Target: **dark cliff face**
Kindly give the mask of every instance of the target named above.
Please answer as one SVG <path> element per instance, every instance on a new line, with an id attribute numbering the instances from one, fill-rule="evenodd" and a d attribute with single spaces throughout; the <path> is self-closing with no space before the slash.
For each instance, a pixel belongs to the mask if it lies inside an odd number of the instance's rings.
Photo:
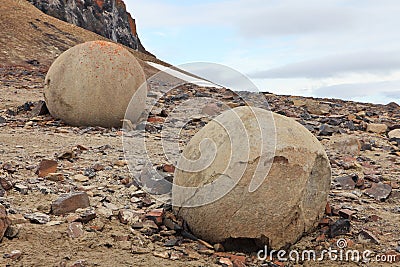
<path id="1" fill-rule="evenodd" d="M 147 53 L 147 52 L 141 44 L 137 34 L 135 21 L 127 11 L 124 2 L 121 0 L 27 0 L 32 4 L 45 13 L 49 15 L 91 31 L 117 42 L 139 51 Z"/>

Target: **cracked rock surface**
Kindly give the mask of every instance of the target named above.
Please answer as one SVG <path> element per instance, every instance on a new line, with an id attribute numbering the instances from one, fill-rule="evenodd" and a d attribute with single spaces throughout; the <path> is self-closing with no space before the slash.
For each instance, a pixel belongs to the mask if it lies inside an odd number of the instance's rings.
<path id="1" fill-rule="evenodd" d="M 307 129 L 292 119 L 257 108 L 240 107 L 223 113 L 199 131 L 188 144 L 183 153 L 187 160 L 181 160 L 175 175 L 173 194 L 173 203 L 179 211 L 178 213 L 188 224 L 193 233 L 207 241 L 214 243 L 224 242 L 229 239 L 253 239 L 257 243 L 277 249 L 293 244 L 305 233 L 313 229 L 318 223 L 324 212 L 330 187 L 331 173 L 329 161 L 322 145 Z M 215 147 L 214 155 L 210 154 L 212 149 L 202 150 L 204 140 Z M 260 183 L 258 188 L 252 193 L 249 185 L 255 181 Z M 214 160 L 208 165 L 209 158 Z M 207 201 L 207 205 L 200 205 Z"/>

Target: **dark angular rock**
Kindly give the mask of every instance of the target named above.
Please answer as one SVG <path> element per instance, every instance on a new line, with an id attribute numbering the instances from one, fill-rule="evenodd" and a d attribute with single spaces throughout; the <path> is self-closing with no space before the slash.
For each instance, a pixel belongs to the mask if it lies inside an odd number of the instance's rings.
<path id="1" fill-rule="evenodd" d="M 332 133 L 337 133 L 339 132 L 339 128 L 334 126 L 326 125 L 328 124 L 324 124 L 320 126 L 319 133 L 318 135 L 321 136 L 331 136 L 334 134 Z"/>
<path id="2" fill-rule="evenodd" d="M 378 238 L 372 233 L 366 230 L 361 230 L 359 234 L 359 236 L 363 239 L 368 240 L 375 244 L 380 244 L 380 242 Z"/>
<path id="3" fill-rule="evenodd" d="M 24 217 L 29 220 L 30 220 L 31 223 L 41 224 L 45 224 L 49 222 L 50 221 L 50 217 L 43 213 L 37 212 L 35 213 L 29 214 L 25 214 Z"/>
<path id="4" fill-rule="evenodd" d="M 392 191 L 392 187 L 390 185 L 386 184 L 384 184 L 380 182 L 381 183 L 376 183 L 372 185 L 372 187 L 366 190 L 365 193 L 367 195 L 370 197 L 374 198 L 379 201 L 383 201 L 387 199 Z"/>
<path id="5" fill-rule="evenodd" d="M 72 212 L 76 211 L 79 208 L 86 208 L 90 206 L 89 198 L 86 192 L 73 192 L 73 193 L 62 195 L 56 200 L 52 203 L 51 208 L 52 213 L 56 215 L 63 215 Z"/>
<path id="6" fill-rule="evenodd" d="M 351 190 L 355 188 L 356 184 L 352 176 L 345 176 L 343 177 L 339 177 L 334 180 L 334 182 L 343 189 L 346 190 Z"/>
<path id="7" fill-rule="evenodd" d="M 49 111 L 45 102 L 46 101 L 41 100 L 36 103 L 35 104 L 33 109 L 32 110 L 32 115 L 35 116 L 40 116 L 49 114 Z"/>
<path id="8" fill-rule="evenodd" d="M 351 228 L 350 220 L 346 219 L 340 219 L 337 221 L 332 225 L 331 226 L 328 231 L 328 236 L 331 238 L 333 238 L 339 235 L 345 234 L 349 232 L 350 232 L 350 226 Z"/>

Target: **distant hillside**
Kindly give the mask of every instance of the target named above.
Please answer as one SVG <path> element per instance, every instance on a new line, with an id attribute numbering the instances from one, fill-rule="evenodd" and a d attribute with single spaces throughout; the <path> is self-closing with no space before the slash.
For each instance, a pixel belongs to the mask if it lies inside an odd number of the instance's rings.
<path id="1" fill-rule="evenodd" d="M 97 40 L 107 40 L 106 38 L 97 34 L 79 27 L 65 22 L 45 14 L 25 0 L 3 0 L 0 9 L 0 67 L 11 66 L 18 66 L 47 69 L 57 56 L 69 48 L 77 44 L 88 41 Z M 145 61 L 149 61 L 164 65 L 169 65 L 157 59 L 153 55 L 146 54 L 130 49 L 131 52 L 140 60 Z M 142 64 L 147 68 L 149 68 L 148 64 Z"/>
<path id="2" fill-rule="evenodd" d="M 135 20 L 131 17 L 130 13 L 126 11 L 126 6 L 122 0 L 60 0 L 56 1 L 52 0 L 27 0 L 46 14 L 96 33 L 102 36 L 141 52 L 147 53 L 147 52 L 141 43 L 137 33 Z"/>

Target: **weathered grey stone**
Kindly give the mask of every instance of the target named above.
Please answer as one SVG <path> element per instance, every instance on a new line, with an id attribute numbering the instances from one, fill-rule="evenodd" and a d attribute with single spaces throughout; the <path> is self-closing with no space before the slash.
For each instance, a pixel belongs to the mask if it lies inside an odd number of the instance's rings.
<path id="1" fill-rule="evenodd" d="M 292 119 L 257 108 L 253 109 L 246 107 L 240 107 L 225 112 L 209 123 L 194 136 L 185 149 L 176 169 L 172 196 L 172 200 L 178 215 L 184 218 L 195 235 L 212 243 L 219 243 L 231 239 L 254 239 L 258 243 L 267 245 L 271 248 L 280 248 L 297 241 L 304 233 L 313 229 L 323 215 L 331 182 L 331 171 L 329 161 L 321 144 L 308 130 Z M 202 159 L 205 167 L 198 170 L 194 170 Z M 254 183 L 261 183 L 254 192 Z M 275 154 L 270 152 L 276 145 Z M 226 193 L 218 199 L 220 192 Z M 209 202 L 205 206 L 198 203 Z M 276 144 L 274 133 L 276 129 Z M 214 155 L 213 147 L 217 149 Z M 211 195 L 214 199 L 207 199 Z M 187 189 L 181 187 L 192 187 Z"/>
<path id="2" fill-rule="evenodd" d="M 388 126 L 384 124 L 372 123 L 367 125 L 367 131 L 370 132 L 381 134 L 386 132 L 388 128 Z"/>
<path id="3" fill-rule="evenodd" d="M 73 212 L 80 208 L 86 208 L 90 206 L 89 198 L 86 192 L 73 192 L 73 193 L 61 195 L 58 199 L 53 202 L 51 206 L 52 213 L 56 215 L 63 215 L 68 213 Z"/>
<path id="4" fill-rule="evenodd" d="M 392 138 L 395 139 L 400 139 L 400 129 L 396 129 L 391 131 L 388 133 L 389 138 L 392 139 Z"/>
<path id="5" fill-rule="evenodd" d="M 360 154 L 361 147 L 361 143 L 360 142 L 356 136 L 346 135 L 335 135 L 330 138 L 331 148 L 343 155 L 349 155 L 356 156 Z"/>
<path id="6" fill-rule="evenodd" d="M 134 56 L 120 45 L 103 41 L 94 41 L 80 44 L 66 51 L 56 59 L 48 71 L 45 81 L 45 97 L 47 106 L 52 116 L 61 119 L 70 125 L 79 126 L 92 126 L 115 127 L 121 126 L 128 105 L 133 95 L 135 95 L 134 102 L 135 109 L 130 109 L 129 119 L 135 122 L 144 110 L 147 91 L 145 86 L 138 90 L 145 81 L 145 76 L 142 68 Z"/>

